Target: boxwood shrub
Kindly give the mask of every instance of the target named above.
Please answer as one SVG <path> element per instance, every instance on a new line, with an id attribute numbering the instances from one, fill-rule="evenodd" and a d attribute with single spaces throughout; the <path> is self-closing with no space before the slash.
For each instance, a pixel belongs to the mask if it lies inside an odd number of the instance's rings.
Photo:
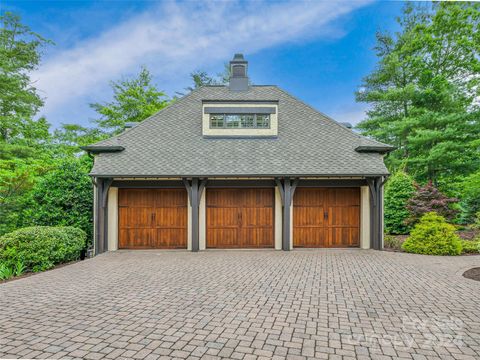
<path id="1" fill-rule="evenodd" d="M 460 239 L 455 232 L 456 228 L 452 225 L 447 223 L 443 217 L 434 212 L 430 212 L 423 215 L 420 220 L 411 232 L 410 236 L 405 241 L 402 246 L 402 247 L 406 252 L 431 255 L 459 255 L 462 251 L 462 244 Z"/>
<path id="2" fill-rule="evenodd" d="M 42 271 L 53 267 L 58 264 L 75 260 L 79 257 L 81 250 L 85 248 L 86 240 L 86 233 L 79 229 L 72 227 L 59 227 L 37 226 L 19 229 L 13 232 L 3 235 L 0 239 L 0 263 L 12 268 L 19 262 L 23 264 L 27 271 Z"/>

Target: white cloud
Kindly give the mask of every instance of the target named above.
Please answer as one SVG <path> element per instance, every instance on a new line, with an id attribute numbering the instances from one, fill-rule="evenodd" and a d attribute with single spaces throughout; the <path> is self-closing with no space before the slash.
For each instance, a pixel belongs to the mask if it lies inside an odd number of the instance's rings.
<path id="1" fill-rule="evenodd" d="M 122 74 L 136 70 L 140 64 L 147 64 L 156 77 L 167 83 L 196 69 L 207 66 L 213 62 L 228 60 L 234 52 L 242 51 L 249 54 L 288 42 L 299 41 L 331 35 L 330 22 L 370 2 L 370 0 L 335 2 L 320 1 L 310 2 L 300 2 L 296 1 L 275 3 L 269 2 L 199 2 L 165 3 L 146 12 L 135 16 L 94 38 L 83 41 L 47 60 L 32 77 L 46 98 L 46 105 L 43 111 L 49 118 L 49 113 L 56 113 L 60 110 L 77 106 L 80 99 L 104 92 L 109 80 L 118 78 Z"/>

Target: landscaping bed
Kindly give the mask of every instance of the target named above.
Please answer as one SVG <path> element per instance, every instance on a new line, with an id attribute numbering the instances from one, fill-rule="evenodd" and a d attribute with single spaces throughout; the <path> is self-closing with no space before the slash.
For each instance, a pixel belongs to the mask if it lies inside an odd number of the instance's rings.
<path id="1" fill-rule="evenodd" d="M 463 275 L 466 278 L 478 281 L 480 281 L 480 267 L 475 267 L 464 272 Z"/>

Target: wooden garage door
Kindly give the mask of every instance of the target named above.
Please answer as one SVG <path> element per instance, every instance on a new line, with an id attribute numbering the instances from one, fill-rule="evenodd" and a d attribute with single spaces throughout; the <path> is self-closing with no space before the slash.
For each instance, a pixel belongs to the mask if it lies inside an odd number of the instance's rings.
<path id="1" fill-rule="evenodd" d="M 207 229 L 206 236 L 208 248 L 261 248 L 274 246 L 274 189 L 207 189 L 207 214 L 206 218 L 207 224 Z"/>
<path id="2" fill-rule="evenodd" d="M 185 189 L 119 189 L 119 248 L 128 249 L 146 249 L 153 248 L 162 249 L 183 248 L 187 248 L 187 194 Z"/>
<path id="3" fill-rule="evenodd" d="M 360 188 L 297 188 L 294 195 L 293 226 L 293 241 L 294 247 L 359 247 L 360 204 Z"/>

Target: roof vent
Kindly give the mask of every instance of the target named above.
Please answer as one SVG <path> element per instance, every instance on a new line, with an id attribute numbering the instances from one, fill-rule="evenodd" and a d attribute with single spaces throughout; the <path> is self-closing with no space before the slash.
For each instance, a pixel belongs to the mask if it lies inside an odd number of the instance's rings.
<path id="1" fill-rule="evenodd" d="M 249 84 L 249 80 L 247 75 L 247 71 L 248 63 L 244 58 L 243 54 L 235 54 L 233 59 L 230 62 L 230 77 L 229 86 L 230 90 L 235 91 L 244 91 L 248 90 Z"/>
<path id="2" fill-rule="evenodd" d="M 345 127 L 349 129 L 352 129 L 353 127 L 351 123 L 347 122 L 340 122 L 338 123 Z"/>

